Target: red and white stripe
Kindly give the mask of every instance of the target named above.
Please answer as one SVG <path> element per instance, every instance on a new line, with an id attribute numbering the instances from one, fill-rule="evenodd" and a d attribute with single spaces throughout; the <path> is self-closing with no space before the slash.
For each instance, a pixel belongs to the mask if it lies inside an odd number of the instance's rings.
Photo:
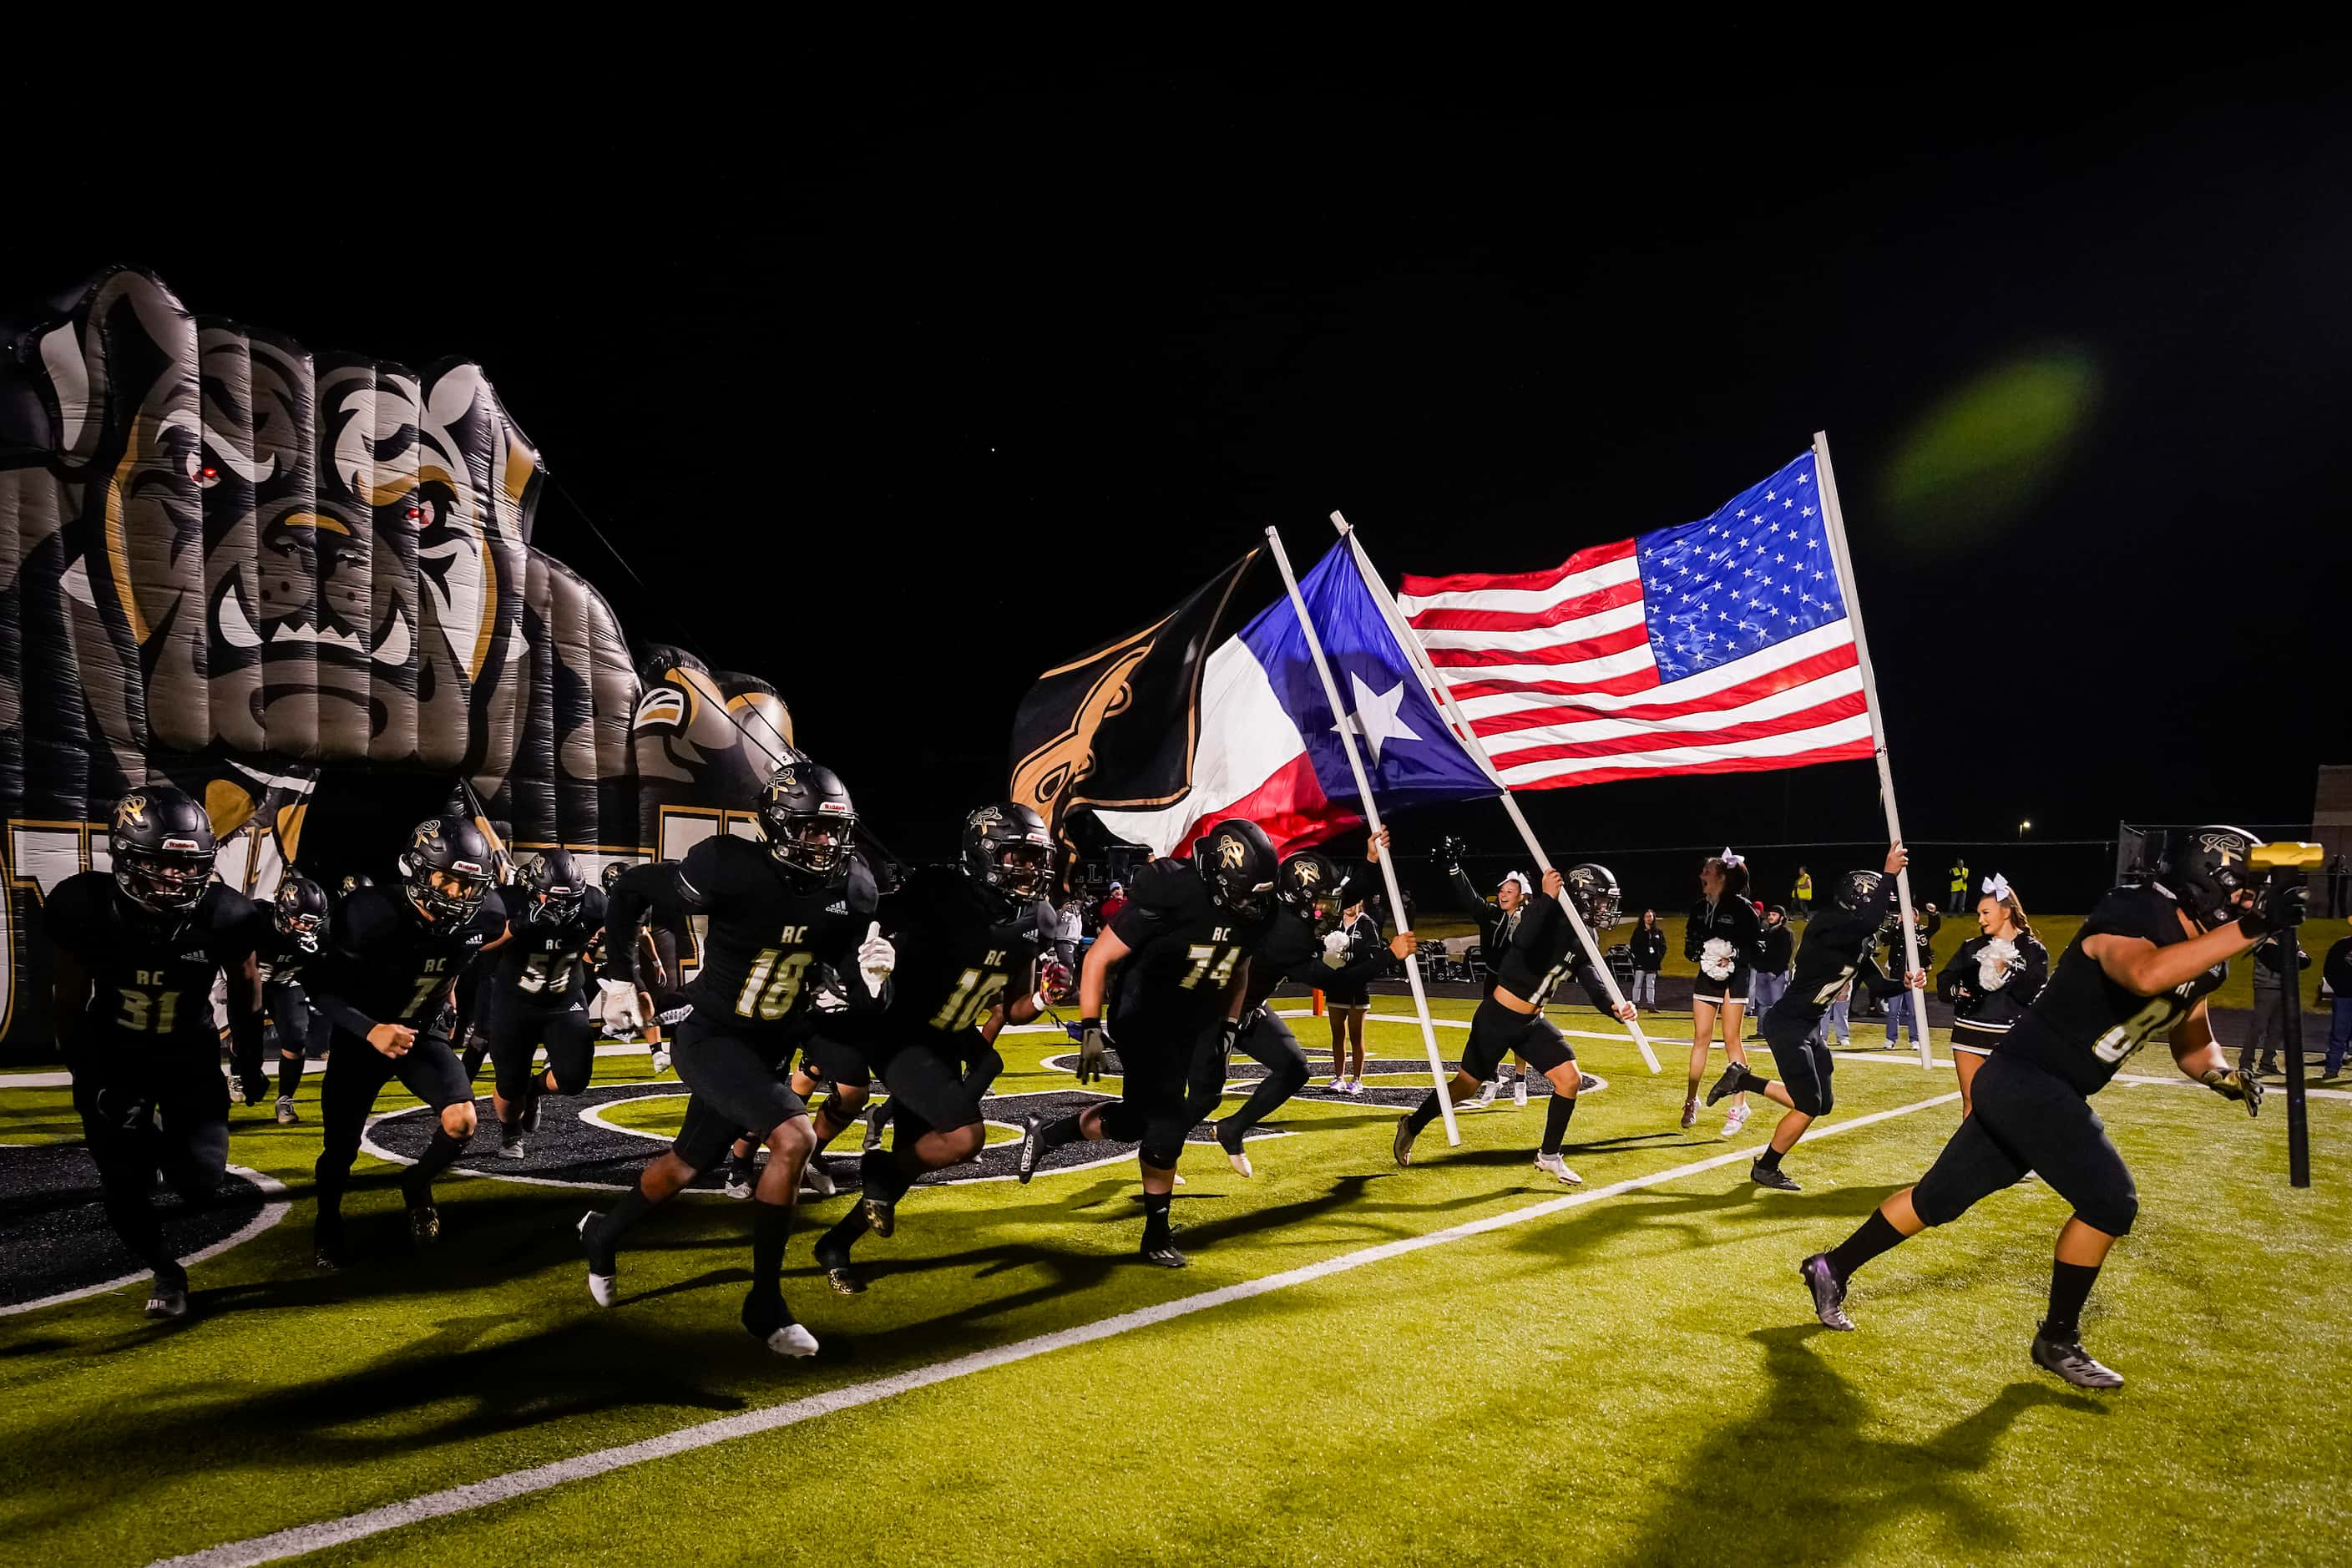
<path id="1" fill-rule="evenodd" d="M 1635 540 L 1586 549 L 1549 573 L 1407 577 L 1397 602 L 1507 785 L 1543 788 L 1683 773 L 1762 771 L 1872 756 L 1871 732 L 1850 619 L 1845 617 L 1680 680 L 1663 682 L 1650 647 Z"/>

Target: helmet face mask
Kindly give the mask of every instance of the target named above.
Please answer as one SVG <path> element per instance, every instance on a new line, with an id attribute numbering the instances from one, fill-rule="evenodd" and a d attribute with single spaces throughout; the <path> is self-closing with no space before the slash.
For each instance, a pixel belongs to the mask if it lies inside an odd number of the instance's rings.
<path id="1" fill-rule="evenodd" d="M 398 863 L 411 904 L 428 920 L 469 920 L 479 909 L 489 889 L 495 868 L 488 842 L 471 820 L 455 816 L 425 820 L 415 828 Z"/>
<path id="2" fill-rule="evenodd" d="M 551 850 L 521 868 L 520 879 L 530 898 L 527 917 L 533 924 L 562 925 L 578 912 L 586 893 L 584 879 L 579 876 L 568 850 Z"/>
<path id="3" fill-rule="evenodd" d="M 182 915 L 193 910 L 204 896 L 214 868 L 217 849 L 209 820 L 193 799 L 173 787 L 155 786 L 131 791 L 118 803 L 110 826 L 110 852 L 112 875 L 120 890 L 138 907 L 158 914 Z"/>
<path id="4" fill-rule="evenodd" d="M 790 870 L 825 880 L 845 868 L 857 816 L 846 789 L 831 771 L 806 761 L 788 761 L 777 767 L 761 791 L 758 814 L 771 856 Z"/>
<path id="5" fill-rule="evenodd" d="M 962 832 L 960 862 L 965 873 L 993 892 L 1014 902 L 1029 902 L 1046 896 L 1053 885 L 1055 860 L 1053 839 L 1042 816 L 1027 806 L 1009 802 L 984 805 L 968 816 Z"/>

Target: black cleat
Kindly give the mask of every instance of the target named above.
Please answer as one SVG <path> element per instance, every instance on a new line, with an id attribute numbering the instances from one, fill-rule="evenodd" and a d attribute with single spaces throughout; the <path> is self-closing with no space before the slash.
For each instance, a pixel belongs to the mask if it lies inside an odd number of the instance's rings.
<path id="1" fill-rule="evenodd" d="M 2122 1375 L 2095 1360 L 2078 1341 L 2049 1338 L 2039 1326 L 2030 1352 L 2033 1362 L 2075 1387 L 2090 1390 L 2111 1390 L 2122 1387 L 2125 1380 Z"/>
<path id="2" fill-rule="evenodd" d="M 412 1246 L 420 1249 L 428 1248 L 438 1243 L 440 1237 L 440 1220 L 436 1207 L 428 1202 L 407 1208 L 406 1215 Z"/>
<path id="3" fill-rule="evenodd" d="M 314 1261 L 320 1269 L 331 1272 L 348 1267 L 352 1260 L 345 1237 L 344 1227 L 340 1215 L 321 1215 L 314 1225 Z"/>
<path id="4" fill-rule="evenodd" d="M 1766 1167 L 1759 1161 L 1751 1164 L 1750 1180 L 1757 1185 L 1774 1190 L 1792 1193 L 1801 1191 L 1801 1187 L 1782 1170 L 1778 1167 Z"/>
<path id="5" fill-rule="evenodd" d="M 1748 1091 L 1753 1075 L 1741 1064 L 1734 1062 L 1727 1065 L 1724 1073 L 1706 1095 L 1706 1104 L 1711 1107 L 1732 1095 Z"/>
<path id="6" fill-rule="evenodd" d="M 258 1107 L 272 1103 L 271 1081 L 266 1077 L 257 1075 L 244 1079 L 242 1086 L 243 1103 L 249 1107 Z"/>
<path id="7" fill-rule="evenodd" d="M 1045 1152 L 1043 1138 L 1045 1124 L 1041 1118 L 1030 1117 L 1024 1119 L 1023 1138 L 1017 1156 L 1017 1179 L 1021 1184 L 1027 1184 L 1034 1173 Z"/>
<path id="8" fill-rule="evenodd" d="M 895 1202 L 891 1199 L 870 1192 L 864 1194 L 862 1201 L 864 1212 L 870 1228 L 875 1235 L 883 1238 L 888 1238 L 893 1235 L 895 1225 Z"/>
<path id="9" fill-rule="evenodd" d="M 593 1299 L 599 1307 L 612 1307 L 617 1299 L 617 1266 L 614 1246 L 603 1233 L 603 1215 L 592 1209 L 579 1222 L 576 1230 L 588 1268 L 588 1289 Z"/>
<path id="10" fill-rule="evenodd" d="M 1174 1269 L 1188 1267 L 1189 1261 L 1183 1253 L 1169 1239 L 1155 1247 L 1147 1240 L 1139 1250 L 1141 1261 L 1155 1267 Z"/>
<path id="11" fill-rule="evenodd" d="M 1851 1332 L 1855 1327 L 1842 1307 L 1847 1292 L 1845 1284 L 1838 1279 L 1826 1254 L 1815 1254 L 1801 1263 L 1801 1275 L 1810 1289 L 1817 1319 L 1825 1328 Z"/>
<path id="12" fill-rule="evenodd" d="M 185 1317 L 189 1310 L 187 1282 L 184 1272 L 175 1268 L 167 1273 L 158 1273 L 154 1278 L 144 1310 L 148 1319 L 163 1321 L 175 1321 Z"/>
<path id="13" fill-rule="evenodd" d="M 1416 1135 L 1409 1113 L 1399 1118 L 1392 1143 L 1392 1153 L 1397 1165 L 1408 1167 L 1412 1164 L 1411 1151 Z"/>
<path id="14" fill-rule="evenodd" d="M 846 1248 L 829 1247 L 821 1245 L 814 1249 L 814 1260 L 825 1272 L 828 1285 L 838 1294 L 847 1296 L 864 1293 L 867 1288 L 855 1268 Z"/>

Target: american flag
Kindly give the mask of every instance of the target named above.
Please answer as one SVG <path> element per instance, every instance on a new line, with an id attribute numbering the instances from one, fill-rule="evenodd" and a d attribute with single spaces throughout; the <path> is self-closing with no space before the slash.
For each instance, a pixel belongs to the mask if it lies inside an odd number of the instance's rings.
<path id="1" fill-rule="evenodd" d="M 1405 578 L 1399 604 L 1508 785 L 1544 788 L 1670 774 L 1761 771 L 1873 756 L 1874 750 L 1853 630 L 1821 510 L 1813 455 L 1811 451 L 1701 521 L 1581 551 L 1554 572 Z"/>

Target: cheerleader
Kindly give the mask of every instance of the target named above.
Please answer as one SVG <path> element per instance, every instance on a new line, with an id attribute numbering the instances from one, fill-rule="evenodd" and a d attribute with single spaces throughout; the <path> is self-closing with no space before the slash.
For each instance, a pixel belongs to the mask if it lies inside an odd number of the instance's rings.
<path id="1" fill-rule="evenodd" d="M 1685 930 L 1684 956 L 1699 966 L 1693 998 L 1694 1037 L 1680 1126 L 1687 1131 L 1696 1124 L 1701 1080 L 1706 1069 L 1717 1018 L 1721 1019 L 1723 1042 L 1729 1059 L 1744 1068 L 1748 1060 L 1740 1032 L 1761 942 L 1761 921 L 1747 893 L 1749 879 L 1744 858 L 1728 849 L 1704 863 L 1700 878 L 1703 898 L 1690 910 Z M 1734 1137 L 1750 1114 L 1745 1093 L 1737 1093 L 1722 1127 L 1722 1136 Z"/>
<path id="2" fill-rule="evenodd" d="M 1937 976 L 1937 994 L 1955 1007 L 1951 1046 L 1966 1116 L 1972 1108 L 1972 1084 L 1979 1067 L 2038 996 L 2049 974 L 2049 956 L 2006 879 L 1998 873 L 1985 879 L 1976 910 L 1981 934 L 1964 942 Z"/>
<path id="3" fill-rule="evenodd" d="M 1370 1004 L 1369 987 L 1360 980 L 1325 989 L 1325 1000 L 1330 1026 L 1333 1074 L 1330 1092 L 1360 1096 L 1364 1091 L 1362 1078 L 1365 1065 L 1364 1026 Z M 1345 965 L 1353 966 L 1386 945 L 1377 924 L 1367 914 L 1360 898 L 1342 911 L 1339 927 L 1326 942 L 1344 937 Z"/>

